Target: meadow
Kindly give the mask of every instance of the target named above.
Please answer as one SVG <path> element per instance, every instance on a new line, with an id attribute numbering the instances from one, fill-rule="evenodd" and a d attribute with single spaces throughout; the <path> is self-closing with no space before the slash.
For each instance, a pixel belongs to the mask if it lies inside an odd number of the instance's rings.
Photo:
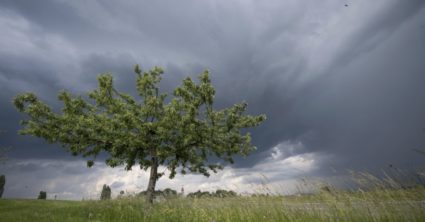
<path id="1" fill-rule="evenodd" d="M 102 221 L 185 221 L 202 221 L 206 222 L 231 221 L 255 222 L 262 221 L 390 221 L 425 221 L 425 186 L 417 186 L 406 188 L 386 188 L 378 187 L 365 190 L 359 189 L 351 191 L 323 190 L 314 194 L 308 194 L 288 196 L 273 196 L 269 195 L 228 197 L 224 198 L 187 198 L 179 197 L 163 200 L 152 205 L 146 204 L 142 198 L 129 197 L 103 201 L 94 200 L 80 201 L 46 200 L 18 200 L 6 199 L 0 200 L 0 221 Z"/>

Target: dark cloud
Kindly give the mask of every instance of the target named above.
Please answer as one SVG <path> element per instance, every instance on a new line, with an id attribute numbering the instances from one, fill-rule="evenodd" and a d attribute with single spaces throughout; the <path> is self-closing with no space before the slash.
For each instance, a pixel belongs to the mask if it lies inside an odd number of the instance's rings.
<path id="1" fill-rule="evenodd" d="M 79 15 L 77 10 L 71 5 L 65 1 L 60 1 L 50 0 L 46 1 L 41 4 L 37 2 L 30 2 L 18 0 L 19 1 L 7 0 L 0 3 L 4 11 L 5 10 L 10 10 L 15 12 L 29 21 L 31 21 L 31 25 L 34 26 L 34 34 L 39 35 L 43 35 L 43 32 L 56 33 L 61 35 L 66 38 L 86 38 L 88 33 L 89 34 L 100 31 L 88 21 Z"/>
<path id="2" fill-rule="evenodd" d="M 421 86 L 425 79 L 423 72 L 425 67 L 418 59 L 424 56 L 424 45 L 421 40 L 425 33 L 418 29 L 418 23 L 424 15 L 419 13 L 416 17 L 416 22 L 407 22 L 395 33 L 371 52 L 363 54 L 360 58 L 353 60 L 343 68 L 334 68 L 339 76 L 329 76 L 317 81 L 317 87 L 323 88 L 319 96 L 309 98 L 307 103 L 297 105 L 304 108 L 304 111 L 297 109 L 296 118 L 301 120 L 311 130 L 315 132 L 316 136 L 310 143 L 306 139 L 307 146 L 328 152 L 334 153 L 343 158 L 346 167 L 358 168 L 383 167 L 391 163 L 396 163 L 404 167 L 417 167 L 422 160 L 419 156 L 412 151 L 413 147 L 421 146 L 425 141 L 425 136 L 421 129 L 425 122 L 425 118 L 422 114 L 425 110 L 425 105 L 421 95 L 425 95 L 425 90 Z M 417 33 L 412 35 L 407 35 L 403 33 Z"/>
<path id="3" fill-rule="evenodd" d="M 359 0 L 346 7 L 337 0 L 329 0 L 319 3 L 307 0 L 295 3 L 276 1 L 264 3 L 247 1 L 220 3 L 216 1 L 177 3 L 131 1 L 121 4 L 111 1 L 45 1 L 41 2 L 5 1 L 0 2 L 0 86 L 2 90 L 0 97 L 0 129 L 7 130 L 0 138 L 1 145 L 12 147 L 11 157 L 20 159 L 41 158 L 76 160 L 58 146 L 46 144 L 40 139 L 17 135 L 18 125 L 23 116 L 17 113 L 11 103 L 12 97 L 23 91 L 32 91 L 57 109 L 60 105 L 55 98 L 61 88 L 82 95 L 96 86 L 96 74 L 104 72 L 114 72 L 117 88 L 135 95 L 133 65 L 138 62 L 145 70 L 157 65 L 164 67 L 166 72 L 160 87 L 169 93 L 187 75 L 194 77 L 209 68 L 217 93 L 215 107 L 222 108 L 243 100 L 248 101 L 250 114 L 266 113 L 269 119 L 261 126 L 252 130 L 254 143 L 258 148 L 257 152 L 246 158 L 237 158 L 236 168 L 244 169 L 261 165 L 272 153 L 290 143 L 302 143 L 302 149 L 279 151 L 290 156 L 318 157 L 314 166 L 321 166 L 310 173 L 322 174 L 332 167 L 342 169 L 379 169 L 391 164 L 414 169 L 424 161 L 413 149 L 425 149 L 425 134 L 421 129 L 425 127 L 424 72 L 425 43 L 424 1 L 418 0 L 407 1 L 391 0 L 370 1 Z M 277 180 L 295 173 L 275 174 Z M 78 174 L 79 171 L 63 171 L 67 174 Z"/>

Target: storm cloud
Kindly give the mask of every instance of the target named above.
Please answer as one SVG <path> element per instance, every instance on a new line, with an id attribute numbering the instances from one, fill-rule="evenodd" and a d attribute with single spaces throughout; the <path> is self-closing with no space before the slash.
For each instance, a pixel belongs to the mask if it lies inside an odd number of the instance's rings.
<path id="1" fill-rule="evenodd" d="M 42 181 L 56 181 L 55 177 L 83 178 L 91 175 L 81 158 L 72 157 L 57 145 L 47 144 L 41 139 L 17 135 L 20 120 L 24 118 L 13 107 L 11 101 L 16 94 L 29 91 L 35 93 L 54 107 L 61 107 L 56 98 L 58 90 L 64 89 L 82 95 L 96 86 L 96 75 L 103 72 L 113 72 L 117 88 L 134 94 L 134 75 L 131 68 L 138 62 L 145 70 L 157 65 L 166 69 L 161 87 L 165 91 L 171 91 L 186 76 L 195 77 L 205 69 L 209 69 L 217 92 L 215 107 L 222 108 L 243 100 L 248 102 L 248 112 L 252 114 L 266 114 L 269 120 L 252 131 L 253 142 L 259 149 L 246 158 L 238 158 L 235 165 L 226 167 L 225 172 L 241 173 L 239 184 L 259 182 L 251 174 L 268 172 L 269 181 L 283 183 L 304 176 L 317 176 L 335 173 L 330 169 L 379 170 L 391 165 L 414 170 L 421 166 L 425 157 L 412 149 L 425 149 L 425 62 L 425 2 L 421 0 L 354 0 L 343 2 L 337 0 L 269 1 L 163 1 L 159 2 L 133 1 L 120 2 L 112 1 L 32 1 L 6 0 L 0 2 L 0 84 L 2 91 L 0 98 L 0 129 L 7 131 L 0 135 L 0 146 L 12 147 L 8 155 L 11 160 L 0 168 L 0 172 L 14 178 L 8 185 L 17 184 L 33 171 L 50 176 Z M 225 186 L 226 182 L 219 176 L 214 179 L 195 179 L 198 175 L 190 179 L 195 183 Z M 97 189 L 101 188 L 105 173 L 93 176 Z M 83 188 L 69 190 L 68 198 L 76 198 Z M 126 189 L 122 181 L 111 179 L 108 183 L 114 183 L 117 189 Z M 60 165 L 62 160 L 68 170 L 59 166 L 41 166 L 43 161 Z M 18 196 L 18 191 L 9 193 L 4 194 L 9 197 Z"/>

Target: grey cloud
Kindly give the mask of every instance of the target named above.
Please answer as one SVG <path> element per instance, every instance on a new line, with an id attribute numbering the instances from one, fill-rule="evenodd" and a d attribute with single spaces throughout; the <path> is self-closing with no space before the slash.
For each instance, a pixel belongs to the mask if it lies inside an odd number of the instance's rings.
<path id="1" fill-rule="evenodd" d="M 410 19 L 422 10 L 425 4 L 422 0 L 414 0 L 407 3 L 400 1 L 389 1 L 388 4 L 390 7 L 384 5 L 383 8 L 387 10 L 380 10 L 374 20 L 369 21 L 369 23 L 358 30 L 350 37 L 344 50 L 339 53 L 339 58 L 334 62 L 340 66 L 344 66 L 359 56 L 364 55 L 374 50 L 389 38 L 404 24 Z"/>
<path id="2" fill-rule="evenodd" d="M 34 34 L 38 34 L 45 32 L 63 34 L 63 37 L 78 38 L 82 38 L 87 37 L 83 34 L 98 31 L 98 30 L 78 14 L 76 10 L 66 1 L 59 1 L 49 0 L 42 3 L 31 1 L 33 2 L 21 1 L 7 0 L 0 3 L 4 9 L 14 11 L 25 18 L 40 29 Z"/>

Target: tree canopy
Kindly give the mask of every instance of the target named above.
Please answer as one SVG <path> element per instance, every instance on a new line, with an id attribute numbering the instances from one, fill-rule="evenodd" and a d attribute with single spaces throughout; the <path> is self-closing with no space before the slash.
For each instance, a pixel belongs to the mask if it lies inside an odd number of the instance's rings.
<path id="1" fill-rule="evenodd" d="M 246 155 L 256 148 L 251 143 L 250 134 L 241 129 L 257 126 L 266 119 L 265 115 L 252 116 L 244 114 L 248 105 L 244 102 L 236 104 L 229 108 L 218 110 L 213 109 L 215 90 L 211 83 L 208 71 L 204 71 L 199 77 L 199 83 L 194 82 L 190 77 L 184 79 L 181 85 L 175 89 L 170 100 L 166 102 L 167 94 L 160 92 L 159 87 L 163 72 L 162 68 L 156 67 L 144 73 L 137 64 L 134 69 L 136 76 L 136 86 L 139 96 L 138 100 L 128 94 L 117 91 L 113 84 L 113 76 L 109 73 L 98 75 L 98 88 L 88 93 L 88 97 L 74 96 L 66 91 L 61 91 L 58 96 L 59 100 L 63 102 L 63 107 L 60 113 L 55 112 L 33 93 L 25 93 L 17 95 L 14 99 L 14 104 L 19 111 L 25 113 L 29 118 L 22 121 L 23 128 L 19 133 L 40 137 L 51 143 L 58 143 L 74 155 L 81 155 L 85 157 L 92 157 L 87 163 L 90 168 L 94 163 L 93 159 L 102 152 L 107 152 L 106 164 L 112 167 L 124 165 L 126 170 L 130 170 L 134 165 L 139 164 L 142 169 L 151 168 L 151 176 L 148 188 L 153 192 L 156 180 L 163 174 L 157 173 L 158 165 L 165 165 L 170 171 L 169 177 L 173 178 L 178 171 L 184 174 L 190 171 L 209 176 L 211 171 L 215 172 L 222 168 L 222 164 L 208 161 L 213 156 L 220 158 L 225 162 L 233 163 L 233 155 L 237 154 Z"/>

